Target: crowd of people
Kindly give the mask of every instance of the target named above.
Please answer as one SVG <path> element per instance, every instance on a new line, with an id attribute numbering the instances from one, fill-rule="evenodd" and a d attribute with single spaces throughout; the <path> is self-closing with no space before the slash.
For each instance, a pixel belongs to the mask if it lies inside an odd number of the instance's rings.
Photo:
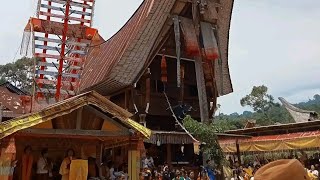
<path id="1" fill-rule="evenodd" d="M 248 162 L 244 165 L 245 164 L 240 164 L 237 160 L 233 161 L 233 160 L 230 156 L 228 160 L 230 166 L 231 172 L 232 175 L 229 175 L 231 180 L 253 180 L 256 173 L 261 167 L 272 162 L 277 160 L 277 159 L 277 158 L 272 159 L 268 159 L 264 157 L 260 159 L 256 158 L 254 161 Z M 285 157 L 279 158 L 278 159 L 286 159 L 290 160 L 291 159 L 295 159 L 299 161 L 306 171 L 311 179 L 315 180 L 319 179 L 320 165 L 319 167 L 320 161 L 320 157 L 318 153 L 314 153 L 313 155 L 309 156 L 305 152 L 301 151 L 298 156 L 297 154 L 293 155 L 292 154 Z"/>
<path id="2" fill-rule="evenodd" d="M 60 160 L 58 159 L 53 160 L 49 158 L 49 152 L 47 148 L 42 149 L 39 155 L 35 156 L 35 151 L 34 153 L 31 146 L 26 146 L 22 155 L 21 159 L 17 161 L 17 168 L 15 168 L 16 175 L 14 179 L 31 180 L 31 179 L 40 180 L 53 180 L 58 179 L 65 180 L 69 180 L 70 170 L 71 161 L 77 159 L 75 156 L 75 151 L 72 149 L 68 149 L 65 154 L 64 158 Z M 89 171 L 90 169 L 90 163 L 89 165 Z"/>
<path id="3" fill-rule="evenodd" d="M 147 155 L 142 161 L 143 169 L 140 173 L 139 175 L 139 179 L 142 180 L 215 180 L 217 174 L 221 174 L 221 172 L 217 170 L 215 170 L 211 164 L 209 159 L 207 162 L 207 166 L 203 167 L 203 166 L 196 169 L 196 171 L 194 170 L 188 170 L 182 167 L 183 168 L 175 168 L 171 167 L 166 163 L 158 168 L 155 167 L 153 160 L 153 158 Z"/>
<path id="4" fill-rule="evenodd" d="M 320 165 L 320 157 L 318 153 L 314 153 L 313 155 L 309 156 L 305 152 L 301 151 L 298 155 L 289 155 L 285 157 L 279 157 L 269 158 L 269 159 L 265 157 L 241 164 L 236 160 L 232 160 L 229 156 L 229 167 L 225 167 L 221 171 L 215 168 L 216 167 L 209 162 L 211 161 L 207 161 L 205 167 L 201 167 L 195 170 L 187 170 L 183 168 L 178 169 L 169 167 L 167 163 L 160 167 L 162 168 L 155 168 L 154 163 L 152 157 L 148 156 L 143 159 L 143 169 L 140 175 L 140 180 L 214 180 L 218 179 L 229 180 L 254 180 L 257 173 L 261 168 L 266 166 L 275 162 L 279 159 L 290 161 L 295 160 L 303 167 L 310 180 L 319 180 Z"/>
<path id="5" fill-rule="evenodd" d="M 141 161 L 142 168 L 139 174 L 139 180 L 256 180 L 257 173 L 262 171 L 267 164 L 271 164 L 277 160 L 277 157 L 271 158 L 267 158 L 263 156 L 250 161 L 242 161 L 246 163 L 241 164 L 236 158 L 228 157 L 229 166 L 219 170 L 215 165 L 213 161 L 207 160 L 204 166 L 189 168 L 191 167 L 180 167 L 180 168 L 169 166 L 166 162 L 161 166 L 156 166 L 152 157 L 147 154 Z M 34 159 L 31 146 L 26 146 L 22 158 L 18 163 L 21 169 L 21 173 L 25 180 L 35 179 L 38 180 L 57 179 L 68 180 L 71 161 L 75 159 L 75 151 L 71 149 L 67 150 L 65 157 L 59 161 L 52 161 L 49 157 L 48 149 L 42 149 L 37 159 Z M 315 153 L 309 156 L 304 152 L 301 151 L 299 155 L 289 155 L 285 157 L 278 158 L 279 159 L 290 161 L 294 160 L 298 162 L 307 174 L 310 180 L 319 180 L 320 164 L 320 157 L 318 153 Z M 129 180 L 127 165 L 126 164 L 118 165 L 112 161 L 104 162 L 101 167 L 104 171 L 103 176 L 105 180 Z M 89 177 L 96 177 L 100 175 L 94 173 L 98 168 L 95 160 L 89 161 L 88 165 Z M 277 174 L 277 169 L 274 169 L 274 173 Z M 94 168 L 90 168 L 92 164 Z M 34 168 L 34 164 L 37 166 Z"/>

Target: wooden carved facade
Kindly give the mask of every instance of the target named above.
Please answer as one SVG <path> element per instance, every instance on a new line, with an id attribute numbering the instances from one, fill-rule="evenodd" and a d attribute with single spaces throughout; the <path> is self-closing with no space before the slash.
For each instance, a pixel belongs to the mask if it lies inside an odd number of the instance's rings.
<path id="1" fill-rule="evenodd" d="M 203 0 L 199 1 L 185 0 L 170 1 L 166 0 L 145 0 L 133 16 L 120 31 L 99 48 L 92 48 L 88 58 L 89 62 L 85 67 L 81 84 L 83 91 L 93 89 L 106 96 L 113 102 L 135 114 L 135 120 L 153 129 L 171 131 L 175 130 L 175 122 L 168 108 L 168 103 L 162 92 L 166 93 L 172 106 L 181 110 L 204 122 L 209 122 L 215 112 L 217 97 L 233 92 L 229 74 L 227 53 L 228 45 L 228 37 L 233 0 L 222 1 L 218 0 Z"/>
<path id="2" fill-rule="evenodd" d="M 125 25 L 105 43 L 90 49 L 85 67 L 81 77 L 80 88 L 82 92 L 93 90 L 108 98 L 113 102 L 132 113 L 135 121 L 153 130 L 151 150 L 155 145 L 168 144 L 157 148 L 162 149 L 163 155 L 167 153 L 167 162 L 171 162 L 171 156 L 169 152 L 178 151 L 187 140 L 189 146 L 194 140 L 192 136 L 185 132 L 181 133 L 181 126 L 178 121 L 181 121 L 185 114 L 189 114 L 194 118 L 207 123 L 211 120 L 216 108 L 217 97 L 233 92 L 228 65 L 228 43 L 230 22 L 234 0 L 144 0 L 138 9 Z M 178 120 L 174 119 L 169 108 L 169 101 Z"/>

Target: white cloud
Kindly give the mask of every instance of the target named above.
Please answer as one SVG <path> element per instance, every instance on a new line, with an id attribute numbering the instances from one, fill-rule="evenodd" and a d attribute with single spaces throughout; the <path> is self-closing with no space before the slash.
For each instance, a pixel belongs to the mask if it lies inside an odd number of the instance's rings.
<path id="1" fill-rule="evenodd" d="M 269 87 L 270 91 L 275 97 L 288 95 L 289 96 L 294 95 L 293 99 L 306 99 L 316 91 L 304 89 L 302 93 L 302 88 L 311 88 L 320 87 L 318 79 L 320 67 L 319 58 L 320 60 L 320 37 L 318 34 L 320 27 L 318 20 L 320 17 L 320 1 L 313 1 L 309 0 L 303 1 L 291 0 L 277 1 L 273 0 L 267 1 L 258 1 L 244 0 L 242 1 L 236 1 L 231 30 L 229 56 L 230 70 L 235 92 L 219 99 L 219 101 L 222 105 L 222 111 L 227 113 L 238 112 L 243 110 L 239 102 L 242 97 L 250 93 L 252 86 L 265 84 Z"/>

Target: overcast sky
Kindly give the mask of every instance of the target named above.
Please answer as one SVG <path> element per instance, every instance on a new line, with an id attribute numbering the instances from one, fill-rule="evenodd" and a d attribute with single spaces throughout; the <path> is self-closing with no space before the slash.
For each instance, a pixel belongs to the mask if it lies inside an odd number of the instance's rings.
<path id="1" fill-rule="evenodd" d="M 222 106 L 222 112 L 226 113 L 241 112 L 246 109 L 240 106 L 240 98 L 251 92 L 251 86 L 264 84 L 268 86 L 272 95 L 276 97 L 282 96 L 293 102 L 305 101 L 312 97 L 315 93 L 320 93 L 320 14 L 320 0 L 235 0 L 230 37 L 229 62 L 234 89 L 234 93 L 220 98 L 219 102 Z M 3 2 L 3 7 L 0 13 L 2 27 L 0 31 L 0 64 L 11 62 L 20 56 L 15 56 L 21 41 L 22 34 L 29 17 L 35 14 L 36 0 L 19 0 L 19 4 L 15 1 L 7 1 Z M 108 38 L 118 31 L 140 4 L 143 0 L 97 0 L 94 22 L 94 27 L 98 28 L 100 33 L 104 38 Z"/>

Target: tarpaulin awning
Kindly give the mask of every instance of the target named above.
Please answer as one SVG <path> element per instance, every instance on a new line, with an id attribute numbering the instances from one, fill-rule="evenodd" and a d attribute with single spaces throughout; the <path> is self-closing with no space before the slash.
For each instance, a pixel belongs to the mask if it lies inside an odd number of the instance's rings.
<path id="1" fill-rule="evenodd" d="M 260 136 L 247 139 L 238 140 L 239 145 L 241 153 L 250 152 L 264 152 L 279 151 L 290 150 L 303 149 L 320 148 L 320 131 L 311 131 L 309 132 L 304 132 L 288 134 L 276 135 L 264 136 Z M 236 146 L 236 140 L 222 140 L 218 142 L 225 153 L 237 153 Z"/>

